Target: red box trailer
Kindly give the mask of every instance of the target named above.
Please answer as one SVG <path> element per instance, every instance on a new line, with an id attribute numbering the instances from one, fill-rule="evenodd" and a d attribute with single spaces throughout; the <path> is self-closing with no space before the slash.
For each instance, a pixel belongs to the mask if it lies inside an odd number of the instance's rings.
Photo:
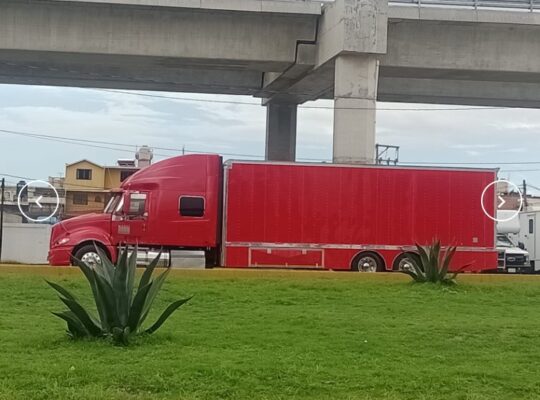
<path id="1" fill-rule="evenodd" d="M 495 223 L 482 212 L 481 199 L 483 189 L 496 179 L 496 170 L 485 170 L 401 167 L 362 166 L 234 161 L 225 164 L 224 218 L 222 264 L 235 267 L 264 267 L 275 266 L 301 268 L 358 269 L 392 270 L 397 269 L 407 253 L 415 251 L 415 243 L 425 245 L 439 238 L 443 245 L 457 246 L 453 268 L 471 263 L 470 270 L 493 269 L 497 264 L 497 254 L 495 248 Z"/>
<path id="2" fill-rule="evenodd" d="M 451 269 L 470 263 L 469 271 L 497 269 L 497 253 L 495 249 L 495 222 L 482 212 L 481 198 L 484 188 L 496 179 L 496 170 L 337 165 L 240 161 L 230 161 L 223 165 L 220 157 L 215 155 L 188 155 L 161 161 L 131 176 L 113 196 L 104 213 L 87 215 L 63 221 L 53 227 L 48 261 L 54 265 L 68 265 L 73 257 L 96 261 L 94 243 L 102 247 L 114 261 L 119 246 L 138 244 L 142 259 L 147 259 L 159 249 L 165 249 L 166 261 L 175 250 L 198 249 L 206 251 L 208 262 L 230 267 L 260 267 L 311 268 L 371 271 L 393 270 L 404 266 L 414 254 L 416 243 L 426 245 L 439 238 L 444 246 L 458 246 Z M 485 202 L 486 211 L 492 215 L 495 209 L 495 195 L 492 184 L 485 195 L 494 200 Z"/>

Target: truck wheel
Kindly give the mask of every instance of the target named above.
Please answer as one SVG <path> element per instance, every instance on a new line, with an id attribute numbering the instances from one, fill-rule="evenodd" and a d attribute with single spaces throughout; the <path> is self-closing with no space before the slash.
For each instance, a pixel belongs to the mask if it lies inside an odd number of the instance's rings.
<path id="1" fill-rule="evenodd" d="M 91 267 L 93 267 L 97 264 L 101 264 L 101 258 L 97 252 L 94 245 L 85 245 L 75 252 L 74 259 L 80 260 L 84 262 Z M 72 260 L 72 263 L 75 264 L 76 260 Z"/>
<path id="2" fill-rule="evenodd" d="M 395 271 L 412 270 L 413 268 L 411 261 L 417 262 L 415 263 L 419 266 L 420 259 L 417 253 L 408 252 L 406 253 L 402 253 L 395 261 L 393 266 L 393 270 Z"/>
<path id="3" fill-rule="evenodd" d="M 380 256 L 375 253 L 369 252 L 365 252 L 367 253 L 362 253 L 355 257 L 355 259 L 352 264 L 352 270 L 360 272 L 371 272 L 371 273 L 385 270 L 384 269 L 384 265 L 383 261 Z"/>

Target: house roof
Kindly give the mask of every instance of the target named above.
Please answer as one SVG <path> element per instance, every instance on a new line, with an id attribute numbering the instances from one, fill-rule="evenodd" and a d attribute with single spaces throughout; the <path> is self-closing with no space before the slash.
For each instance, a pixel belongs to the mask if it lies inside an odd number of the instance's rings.
<path id="1" fill-rule="evenodd" d="M 71 163 L 67 163 L 66 166 L 67 167 L 71 166 L 85 162 L 89 163 L 100 168 L 104 168 L 103 166 L 93 162 L 87 159 L 81 159 L 81 160 Z"/>
<path id="2" fill-rule="evenodd" d="M 128 170 L 133 170 L 135 171 L 140 169 L 140 167 L 128 166 L 121 166 L 115 165 L 113 166 L 104 166 L 105 169 L 111 169 Z"/>

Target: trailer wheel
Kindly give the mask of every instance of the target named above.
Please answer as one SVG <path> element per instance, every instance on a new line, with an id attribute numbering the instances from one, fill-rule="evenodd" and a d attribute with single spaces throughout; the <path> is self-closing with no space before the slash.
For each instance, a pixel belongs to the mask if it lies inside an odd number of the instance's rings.
<path id="1" fill-rule="evenodd" d="M 416 262 L 417 265 L 419 265 L 420 259 L 417 253 L 410 252 L 406 252 L 398 256 L 394 262 L 393 266 L 393 270 L 396 271 L 413 270 L 412 262 Z"/>
<path id="2" fill-rule="evenodd" d="M 378 254 L 371 252 L 364 252 L 366 253 L 361 253 L 356 256 L 352 263 L 352 270 L 360 272 L 375 272 L 384 271 L 384 263 L 382 259 Z"/>

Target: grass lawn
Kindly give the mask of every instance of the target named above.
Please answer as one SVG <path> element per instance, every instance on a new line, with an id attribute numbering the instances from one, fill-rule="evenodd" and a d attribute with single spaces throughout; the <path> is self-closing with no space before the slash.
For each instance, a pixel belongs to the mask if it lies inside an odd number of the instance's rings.
<path id="1" fill-rule="evenodd" d="M 116 347 L 100 341 L 69 341 L 64 332 L 64 323 L 48 312 L 64 309 L 52 289 L 45 285 L 44 278 L 60 282 L 83 297 L 90 293 L 78 270 L 70 268 L 0 267 L 0 399 L 140 399 L 153 398 L 176 399 L 432 399 L 540 399 L 540 276 L 461 276 L 459 287 L 443 289 L 410 284 L 407 277 L 395 274 L 362 274 L 327 272 L 257 271 L 218 270 L 208 271 L 173 271 L 156 306 L 156 314 L 169 301 L 187 295 L 196 294 L 191 303 L 182 308 L 154 335 L 127 348 Z"/>

